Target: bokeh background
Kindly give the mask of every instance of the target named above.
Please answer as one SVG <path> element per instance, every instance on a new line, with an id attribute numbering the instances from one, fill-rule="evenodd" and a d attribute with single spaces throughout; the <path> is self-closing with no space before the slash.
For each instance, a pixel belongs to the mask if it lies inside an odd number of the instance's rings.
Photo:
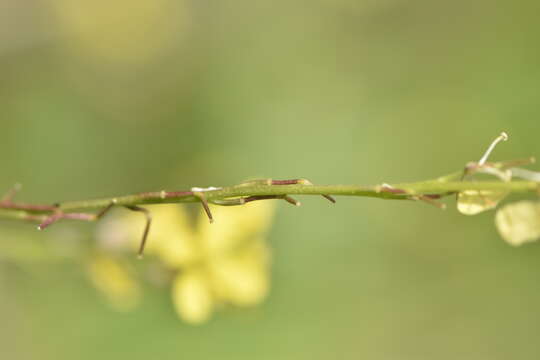
<path id="1" fill-rule="evenodd" d="M 539 156 L 540 30 L 538 1 L 405 1 L 401 0 L 235 1 L 139 0 L 124 1 L 6 0 L 0 2 L 0 190 L 24 183 L 20 199 L 45 202 L 108 196 L 141 191 L 233 184 L 254 176 L 280 178 L 306 177 L 316 183 L 372 183 L 422 180 L 454 171 L 479 158 L 490 141 L 504 129 L 511 138 L 493 154 L 500 159 Z M 500 239 L 493 225 L 493 211 L 472 218 L 458 214 L 452 206 L 445 213 L 424 204 L 341 197 L 334 207 L 318 197 L 305 198 L 300 209 L 281 204 L 269 238 L 273 250 L 272 291 L 267 301 L 257 308 L 221 311 L 205 326 L 192 326 L 179 321 L 173 310 L 168 289 L 146 286 L 142 306 L 129 313 L 113 312 L 87 281 L 78 261 L 61 261 L 80 244 L 93 244 L 97 232 L 95 224 L 62 223 L 41 234 L 32 225 L 0 221 L 0 359 L 358 359 L 539 359 L 540 245 L 511 248 Z"/>

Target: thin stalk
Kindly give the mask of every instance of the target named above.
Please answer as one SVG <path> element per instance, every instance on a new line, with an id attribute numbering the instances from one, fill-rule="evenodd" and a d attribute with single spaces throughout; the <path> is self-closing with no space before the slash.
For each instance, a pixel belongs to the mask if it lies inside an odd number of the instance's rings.
<path id="1" fill-rule="evenodd" d="M 351 196 L 401 200 L 408 199 L 413 195 L 438 195 L 442 197 L 466 190 L 501 191 L 513 193 L 540 192 L 540 182 L 530 181 L 492 182 L 456 181 L 446 182 L 438 180 L 392 184 L 392 188 L 404 190 L 399 193 L 388 191 L 384 186 L 340 185 L 306 185 L 302 184 L 286 185 L 239 185 L 220 188 L 203 192 L 208 203 L 219 202 L 226 199 L 259 196 L 315 195 Z M 120 206 L 132 206 L 154 204 L 179 203 L 188 203 L 201 202 L 200 198 L 195 195 L 191 191 L 173 192 L 161 191 L 89 200 L 69 201 L 52 205 L 34 205 L 24 204 L 22 208 L 17 208 L 17 203 L 0 204 L 0 218 L 24 219 L 30 215 L 49 213 L 56 211 L 65 213 L 96 210 L 105 208 L 113 204 Z"/>

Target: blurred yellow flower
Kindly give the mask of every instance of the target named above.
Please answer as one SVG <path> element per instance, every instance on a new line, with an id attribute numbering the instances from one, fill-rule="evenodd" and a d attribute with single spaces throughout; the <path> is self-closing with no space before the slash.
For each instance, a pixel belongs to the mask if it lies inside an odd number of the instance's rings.
<path id="1" fill-rule="evenodd" d="M 183 207 L 172 204 L 152 207 L 153 222 L 145 254 L 156 256 L 175 274 L 172 285 L 172 299 L 176 310 L 180 317 L 186 321 L 195 324 L 203 323 L 209 319 L 216 307 L 226 304 L 238 306 L 248 306 L 260 303 L 269 291 L 269 265 L 270 255 L 269 248 L 264 240 L 271 223 L 274 211 L 274 204 L 269 201 L 259 201 L 236 207 L 211 206 L 216 221 L 210 225 L 202 209 L 195 227 L 190 226 L 190 220 Z M 116 231 L 114 242 L 123 241 L 118 239 L 118 232 L 127 231 L 120 237 L 124 238 L 129 237 L 132 250 L 137 247 L 141 228 L 135 224 L 142 222 L 140 215 L 128 213 L 114 224 L 114 230 L 110 226 L 104 229 L 104 237 L 112 231 Z"/>
<path id="2" fill-rule="evenodd" d="M 140 298 L 140 289 L 138 284 L 131 276 L 126 263 L 114 258 L 103 255 L 99 255 L 92 258 L 87 268 L 87 273 L 92 283 L 107 299 L 110 304 L 116 309 L 122 311 L 132 310 L 139 302 Z"/>

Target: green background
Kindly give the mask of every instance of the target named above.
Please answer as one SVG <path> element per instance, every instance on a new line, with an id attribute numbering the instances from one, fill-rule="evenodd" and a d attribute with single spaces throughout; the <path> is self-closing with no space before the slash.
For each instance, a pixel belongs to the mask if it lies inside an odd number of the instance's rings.
<path id="1" fill-rule="evenodd" d="M 159 1 L 170 8 L 157 18 L 157 24 L 168 24 L 166 42 L 155 38 L 156 25 L 143 30 L 147 18 L 130 15 L 143 1 L 96 2 L 99 12 L 77 14 L 99 34 L 102 19 L 112 18 L 112 25 L 95 38 L 100 45 L 127 23 L 139 30 L 120 40 L 119 47 L 157 47 L 152 56 L 98 56 L 62 21 L 62 1 L 22 2 L 6 0 L 0 6 L 0 189 L 9 189 L 16 181 L 24 184 L 21 200 L 48 202 L 118 195 L 141 191 L 235 184 L 249 177 L 306 178 L 321 184 L 367 184 L 421 180 L 458 170 L 470 161 L 479 159 L 489 142 L 504 129 L 511 137 L 495 151 L 494 158 L 505 159 L 539 156 L 540 30 L 538 1 L 351 1 Z M 444 212 L 420 203 L 341 197 L 334 206 L 317 197 L 305 197 L 301 209 L 281 204 L 269 240 L 273 249 L 272 292 L 259 308 L 221 311 L 207 325 L 196 327 L 182 323 L 175 315 L 167 289 L 145 288 L 143 306 L 131 313 L 112 312 L 86 280 L 79 263 L 55 263 L 54 258 L 96 241 L 96 224 L 61 223 L 41 234 L 32 225 L 0 221 L 0 359 L 17 359 L 539 359 L 540 247 L 536 244 L 513 249 L 500 239 L 493 225 L 493 211 L 472 218 L 458 214 L 452 205 Z"/>

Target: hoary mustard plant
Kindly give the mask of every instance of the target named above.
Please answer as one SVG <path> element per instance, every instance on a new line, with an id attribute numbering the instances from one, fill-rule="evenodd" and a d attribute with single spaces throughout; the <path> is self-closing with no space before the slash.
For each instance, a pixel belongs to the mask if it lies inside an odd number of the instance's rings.
<path id="1" fill-rule="evenodd" d="M 61 220 L 97 221 L 105 217 L 99 236 L 101 246 L 88 263 L 87 270 L 90 279 L 116 309 L 126 310 L 135 307 L 140 297 L 140 288 L 136 276 L 122 254 L 135 252 L 135 246 L 141 256 L 147 246 L 148 261 L 156 260 L 170 276 L 164 276 L 171 291 L 174 306 L 180 317 L 189 323 L 198 324 L 206 322 L 215 310 L 227 306 L 248 306 L 260 303 L 269 291 L 269 247 L 265 239 L 272 219 L 273 208 L 271 200 L 283 200 L 294 205 L 301 205 L 292 195 L 320 195 L 334 203 L 334 196 L 376 197 L 381 199 L 416 201 L 445 208 L 442 198 L 455 197 L 458 212 L 467 215 L 476 215 L 495 208 L 513 194 L 527 194 L 534 199 L 507 204 L 498 209 L 495 218 L 496 226 L 503 239 L 513 246 L 540 239 L 540 173 L 522 168 L 535 162 L 534 158 L 494 162 L 488 160 L 497 144 L 508 139 L 507 133 L 501 133 L 490 145 L 478 161 L 468 162 L 463 169 L 437 178 L 411 183 L 383 183 L 371 186 L 355 185 L 316 185 L 305 179 L 276 180 L 272 179 L 253 180 L 226 187 L 196 187 L 182 191 L 157 191 L 99 199 L 43 204 L 16 202 L 14 198 L 20 186 L 15 187 L 0 199 L 0 218 L 39 223 L 38 229 L 43 230 Z M 182 206 L 175 203 L 201 203 L 202 209 L 195 226 Z M 107 216 L 108 212 L 115 208 L 131 210 L 120 217 Z M 163 204 L 149 209 L 144 205 Z"/>

